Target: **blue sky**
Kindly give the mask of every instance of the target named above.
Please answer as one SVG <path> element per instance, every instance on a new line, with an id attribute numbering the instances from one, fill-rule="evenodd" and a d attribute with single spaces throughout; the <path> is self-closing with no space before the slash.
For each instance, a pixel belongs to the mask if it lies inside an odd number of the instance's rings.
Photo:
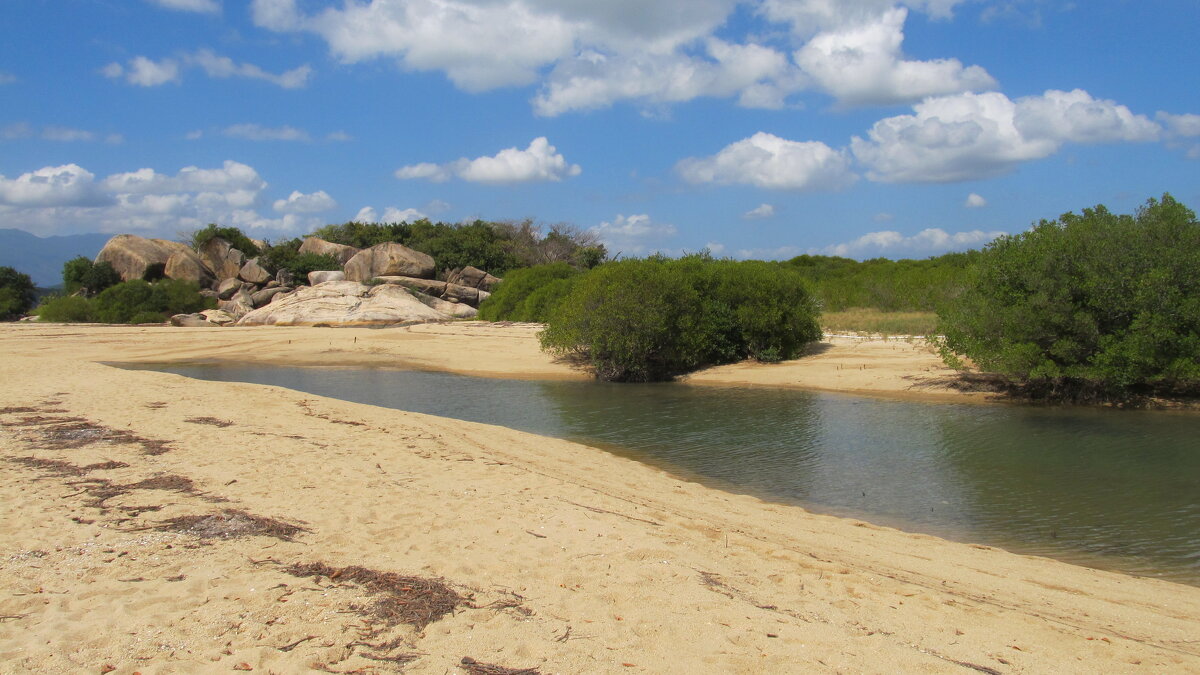
<path id="1" fill-rule="evenodd" d="M 0 8 L 0 225 L 43 235 L 109 231 L 173 238 L 210 222 L 238 226 L 252 236 L 279 239 L 351 219 L 531 219 L 595 230 L 616 254 L 710 250 L 722 256 L 772 258 L 814 253 L 867 257 L 921 257 L 981 245 L 1000 232 L 1018 232 L 1037 220 L 1100 203 L 1123 213 L 1166 191 L 1193 208 L 1200 204 L 1200 56 L 1194 41 L 1200 7 L 1194 0 L 901 0 L 250 0 L 6 0 Z"/>

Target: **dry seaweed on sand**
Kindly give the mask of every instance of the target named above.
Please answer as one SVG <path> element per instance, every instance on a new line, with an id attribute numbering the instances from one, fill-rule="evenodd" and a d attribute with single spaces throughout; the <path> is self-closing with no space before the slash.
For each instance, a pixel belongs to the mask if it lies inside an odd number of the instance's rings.
<path id="1" fill-rule="evenodd" d="M 82 466 L 65 461 L 40 458 L 25 456 L 27 457 L 9 458 L 9 461 L 30 468 L 38 469 L 56 476 L 82 476 L 94 470 L 106 470 L 129 467 L 124 462 L 109 461 Z"/>
<path id="2" fill-rule="evenodd" d="M 235 423 L 209 416 L 201 416 L 186 418 L 184 421 L 188 423 L 215 426 L 221 428 L 225 428 L 233 425 Z"/>
<path id="3" fill-rule="evenodd" d="M 177 532 L 191 534 L 204 539 L 226 539 L 250 536 L 266 536 L 289 542 L 298 534 L 310 532 L 308 528 L 280 520 L 256 515 L 238 509 L 227 509 L 219 513 L 202 515 L 190 515 L 171 518 L 148 529 Z"/>
<path id="4" fill-rule="evenodd" d="M 318 562 L 288 565 L 284 568 L 287 573 L 299 578 L 324 576 L 335 582 L 348 582 L 358 585 L 377 599 L 371 608 L 364 608 L 363 614 L 381 622 L 386 626 L 405 624 L 413 626 L 419 630 L 453 612 L 461 605 L 467 604 L 469 600 L 438 579 L 402 575 L 390 572 L 382 572 L 358 566 L 338 568 Z"/>
<path id="5" fill-rule="evenodd" d="M 168 441 L 144 438 L 125 430 L 113 429 L 80 417 L 60 416 L 27 415 L 18 420 L 0 422 L 2 426 L 22 428 L 33 433 L 24 440 L 36 444 L 39 448 L 58 450 L 79 448 L 100 442 L 142 445 L 144 454 L 151 455 L 160 455 L 171 449 Z"/>
<path id="6" fill-rule="evenodd" d="M 535 668 L 531 668 L 517 669 L 491 664 L 482 663 L 470 657 L 463 657 L 459 666 L 472 675 L 540 675 L 540 671 Z"/>

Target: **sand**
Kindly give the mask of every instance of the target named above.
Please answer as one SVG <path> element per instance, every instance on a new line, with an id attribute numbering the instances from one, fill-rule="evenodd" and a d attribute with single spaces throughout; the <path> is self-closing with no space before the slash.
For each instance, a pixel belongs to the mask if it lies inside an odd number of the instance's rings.
<path id="1" fill-rule="evenodd" d="M 534 327 L 468 323 L 387 330 L 299 328 L 213 329 L 0 325 L 0 501 L 0 672 L 506 672 L 486 664 L 547 673 L 1116 673 L 1200 672 L 1200 588 L 1107 572 L 820 515 L 707 488 L 596 449 L 501 428 L 338 401 L 266 386 L 196 381 L 165 373 L 116 369 L 101 362 L 223 359 L 261 363 L 420 366 L 499 377 L 576 378 L 582 375 L 538 352 Z M 934 383 L 947 374 L 926 349 L 900 342 L 835 341 L 810 360 L 776 366 L 732 366 L 692 376 L 697 383 L 805 386 L 892 395 L 964 396 Z M 417 625 L 393 622 L 405 607 L 416 613 Z M 439 619 L 433 599 L 455 609 Z"/>

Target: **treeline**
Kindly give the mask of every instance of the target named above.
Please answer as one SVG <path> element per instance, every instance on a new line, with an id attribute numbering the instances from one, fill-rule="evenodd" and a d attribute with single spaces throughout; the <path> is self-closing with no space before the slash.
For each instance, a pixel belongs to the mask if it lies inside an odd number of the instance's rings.
<path id="1" fill-rule="evenodd" d="M 824 311 L 839 311 L 852 308 L 871 308 L 885 312 L 908 311 L 934 311 L 962 293 L 966 285 L 969 271 L 979 258 L 979 250 L 963 253 L 950 253 L 921 260 L 894 260 L 878 258 L 861 262 L 841 257 L 802 255 L 788 260 L 786 264 L 800 271 L 811 284 Z"/>

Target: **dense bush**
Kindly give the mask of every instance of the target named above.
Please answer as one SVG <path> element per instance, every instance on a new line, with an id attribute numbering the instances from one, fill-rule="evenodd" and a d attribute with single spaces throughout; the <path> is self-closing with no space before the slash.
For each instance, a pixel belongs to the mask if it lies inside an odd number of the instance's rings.
<path id="1" fill-rule="evenodd" d="M 965 287 L 968 271 L 979 254 L 976 250 L 965 253 L 950 253 L 923 260 L 892 260 L 880 258 L 859 262 L 842 257 L 802 255 L 789 260 L 788 264 L 799 270 L 810 280 L 824 311 L 840 311 L 851 308 L 872 308 L 887 312 L 904 311 L 932 311 L 957 296 Z"/>
<path id="2" fill-rule="evenodd" d="M 246 258 L 252 258 L 260 255 L 260 248 L 239 229 L 235 227 L 221 227 L 213 222 L 205 227 L 192 233 L 191 237 L 193 250 L 199 251 L 208 241 L 214 238 L 222 238 L 235 248 L 242 252 Z"/>
<path id="3" fill-rule="evenodd" d="M 65 294 L 72 294 L 81 290 L 88 296 L 93 296 L 106 289 L 121 282 L 120 275 L 107 260 L 95 264 L 91 259 L 79 256 L 64 263 L 62 275 Z"/>
<path id="4" fill-rule="evenodd" d="M 84 297 L 71 295 L 65 296 L 49 297 L 43 301 L 36 311 L 40 321 L 70 323 L 88 323 L 97 321 L 95 308 L 92 301 Z"/>
<path id="5" fill-rule="evenodd" d="M 510 271 L 486 300 L 479 306 L 479 318 L 488 321 L 527 321 L 544 322 L 557 299 L 561 299 L 572 286 L 570 279 L 578 275 L 579 271 L 565 262 L 561 262 Z"/>
<path id="6" fill-rule="evenodd" d="M 706 256 L 690 256 L 679 259 L 652 258 L 603 264 L 580 278 L 567 296 L 551 313 L 546 330 L 540 335 L 543 348 L 556 353 L 586 359 L 598 378 L 615 381 L 661 381 L 702 367 L 751 357 L 771 361 L 795 357 L 805 344 L 820 338 L 816 306 L 799 271 L 779 263 L 716 261 Z"/>
<path id="7" fill-rule="evenodd" d="M 1033 395 L 1120 398 L 1146 393 L 1200 393 L 1200 227 L 1193 212 L 1166 194 L 1161 201 L 1151 200 L 1133 216 L 1112 214 L 1102 206 L 1061 216 L 1057 221 L 1043 221 L 1026 233 L 999 239 L 983 250 L 965 293 L 939 313 L 943 355 L 951 362 L 965 356 L 982 369 L 1003 374 Z"/>
<path id="8" fill-rule="evenodd" d="M 11 267 L 3 266 L 0 270 L 0 320 L 7 320 L 19 318 L 27 313 L 33 305 L 36 298 L 35 287 L 31 278 L 27 275 L 18 271 Z"/>
<path id="9" fill-rule="evenodd" d="M 162 322 L 171 315 L 179 313 L 192 313 L 215 307 L 215 301 L 200 295 L 198 286 L 191 282 L 167 279 L 152 283 L 141 280 L 132 280 L 115 285 L 103 291 L 93 298 L 70 296 L 52 298 L 44 302 L 38 309 L 39 320 L 61 322 L 144 323 Z"/>
<path id="10" fill-rule="evenodd" d="M 297 283 L 307 283 L 308 272 L 323 270 L 342 270 L 343 267 L 333 255 L 307 252 L 302 254 L 298 251 L 302 243 L 301 239 L 296 238 L 275 244 L 267 243 L 259 255 L 259 264 L 273 274 L 284 268 L 291 272 Z"/>

